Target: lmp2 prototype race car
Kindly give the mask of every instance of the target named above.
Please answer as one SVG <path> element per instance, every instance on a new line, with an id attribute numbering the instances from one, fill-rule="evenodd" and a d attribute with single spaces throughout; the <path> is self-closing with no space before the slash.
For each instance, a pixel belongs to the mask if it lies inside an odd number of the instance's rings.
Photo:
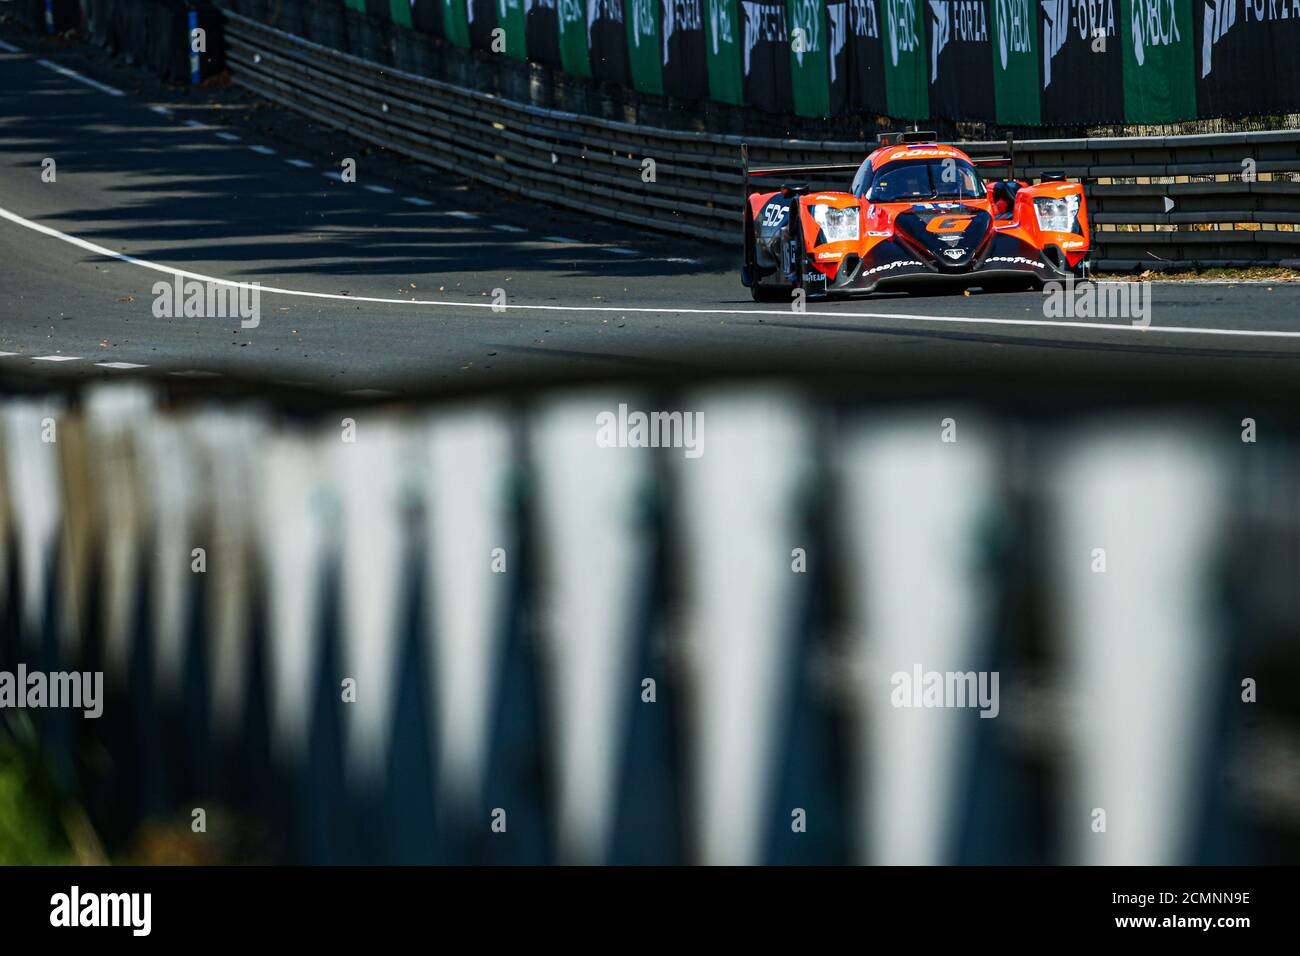
<path id="1" fill-rule="evenodd" d="M 789 301 L 797 288 L 811 295 L 859 294 L 932 284 L 958 289 L 975 286 L 988 290 L 1026 289 L 1085 275 L 1090 245 L 1087 213 L 1082 184 L 1065 181 L 1063 174 L 1045 173 L 1038 185 L 1014 179 L 1014 157 L 974 160 L 958 148 L 937 143 L 934 132 L 882 134 L 879 146 L 859 165 L 798 166 L 750 169 L 747 147 L 741 146 L 745 188 L 743 281 L 757 301 Z M 849 192 L 813 191 L 806 180 L 856 170 Z M 976 169 L 977 165 L 1006 167 L 1010 178 L 985 183 Z M 762 191 L 753 180 L 780 181 L 776 191 Z"/>

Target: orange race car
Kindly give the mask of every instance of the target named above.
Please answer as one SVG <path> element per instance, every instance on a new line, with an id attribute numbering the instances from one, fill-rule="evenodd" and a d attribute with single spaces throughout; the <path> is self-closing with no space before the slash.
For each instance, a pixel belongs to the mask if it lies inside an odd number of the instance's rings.
<path id="1" fill-rule="evenodd" d="M 789 300 L 796 288 L 811 294 L 852 294 L 931 284 L 992 289 L 1041 287 L 1045 282 L 1085 276 L 1090 243 L 1083 185 L 1046 172 L 1038 184 L 1015 180 L 1013 157 L 974 161 L 960 149 L 937 143 L 934 132 L 882 134 L 879 146 L 861 164 L 750 169 L 747 147 L 741 146 L 745 188 L 743 282 L 758 301 Z M 831 173 L 856 171 L 848 192 L 814 191 L 808 183 Z M 983 182 L 976 165 L 1007 166 L 1010 179 Z M 760 191 L 754 180 L 782 183 L 776 191 Z"/>

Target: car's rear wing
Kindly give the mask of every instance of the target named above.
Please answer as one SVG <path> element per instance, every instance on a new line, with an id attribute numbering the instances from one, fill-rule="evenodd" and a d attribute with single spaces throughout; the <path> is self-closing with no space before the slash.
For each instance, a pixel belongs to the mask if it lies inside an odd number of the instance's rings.
<path id="1" fill-rule="evenodd" d="M 1013 134 L 1008 133 L 1006 139 L 1007 153 L 1006 157 L 984 157 L 976 158 L 972 157 L 971 161 L 976 167 L 984 166 L 1007 167 L 1007 179 L 1015 181 L 1014 148 L 1014 141 Z"/>
<path id="2" fill-rule="evenodd" d="M 885 147 L 916 143 L 933 143 L 938 142 L 937 132 L 914 130 L 908 131 L 883 133 L 878 135 L 878 147 Z M 1000 167 L 1005 166 L 1008 170 L 1008 179 L 1014 179 L 1014 141 L 1012 133 L 1008 133 L 1006 138 L 1007 152 L 1006 157 L 990 157 L 972 158 L 971 162 L 976 166 Z"/>
<path id="3" fill-rule="evenodd" d="M 741 143 L 742 176 L 744 187 L 744 197 L 747 203 L 750 193 L 763 186 L 753 184 L 752 179 L 773 178 L 786 178 L 796 176 L 809 176 L 820 174 L 855 172 L 860 168 L 861 163 L 770 167 L 750 168 L 748 144 Z"/>

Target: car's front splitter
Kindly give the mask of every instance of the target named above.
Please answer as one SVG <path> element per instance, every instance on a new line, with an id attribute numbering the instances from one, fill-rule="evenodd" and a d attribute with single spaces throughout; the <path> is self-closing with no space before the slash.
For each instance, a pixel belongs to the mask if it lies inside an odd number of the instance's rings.
<path id="1" fill-rule="evenodd" d="M 977 285 L 981 282 L 1031 280 L 1039 284 L 1062 280 L 1071 274 L 1043 252 L 1016 237 L 997 234 L 986 251 L 971 265 L 964 268 L 943 268 L 925 260 L 898 240 L 886 240 L 875 244 L 863 259 L 851 254 L 843 259 L 833 281 L 810 265 L 805 268 L 803 287 L 810 294 L 864 294 L 879 290 L 912 287 L 966 285 Z"/>

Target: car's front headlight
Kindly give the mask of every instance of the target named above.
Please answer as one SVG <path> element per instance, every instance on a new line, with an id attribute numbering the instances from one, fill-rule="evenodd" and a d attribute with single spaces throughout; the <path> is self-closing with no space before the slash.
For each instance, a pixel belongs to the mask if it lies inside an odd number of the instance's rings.
<path id="1" fill-rule="evenodd" d="M 813 205 L 812 210 L 813 217 L 820 227 L 827 242 L 854 241 L 859 238 L 860 211 L 858 207 L 840 208 L 824 205 Z"/>
<path id="2" fill-rule="evenodd" d="M 1040 230 L 1068 233 L 1074 232 L 1073 224 L 1080 205 L 1080 198 L 1076 193 L 1059 197 L 1036 197 L 1033 202 Z"/>

